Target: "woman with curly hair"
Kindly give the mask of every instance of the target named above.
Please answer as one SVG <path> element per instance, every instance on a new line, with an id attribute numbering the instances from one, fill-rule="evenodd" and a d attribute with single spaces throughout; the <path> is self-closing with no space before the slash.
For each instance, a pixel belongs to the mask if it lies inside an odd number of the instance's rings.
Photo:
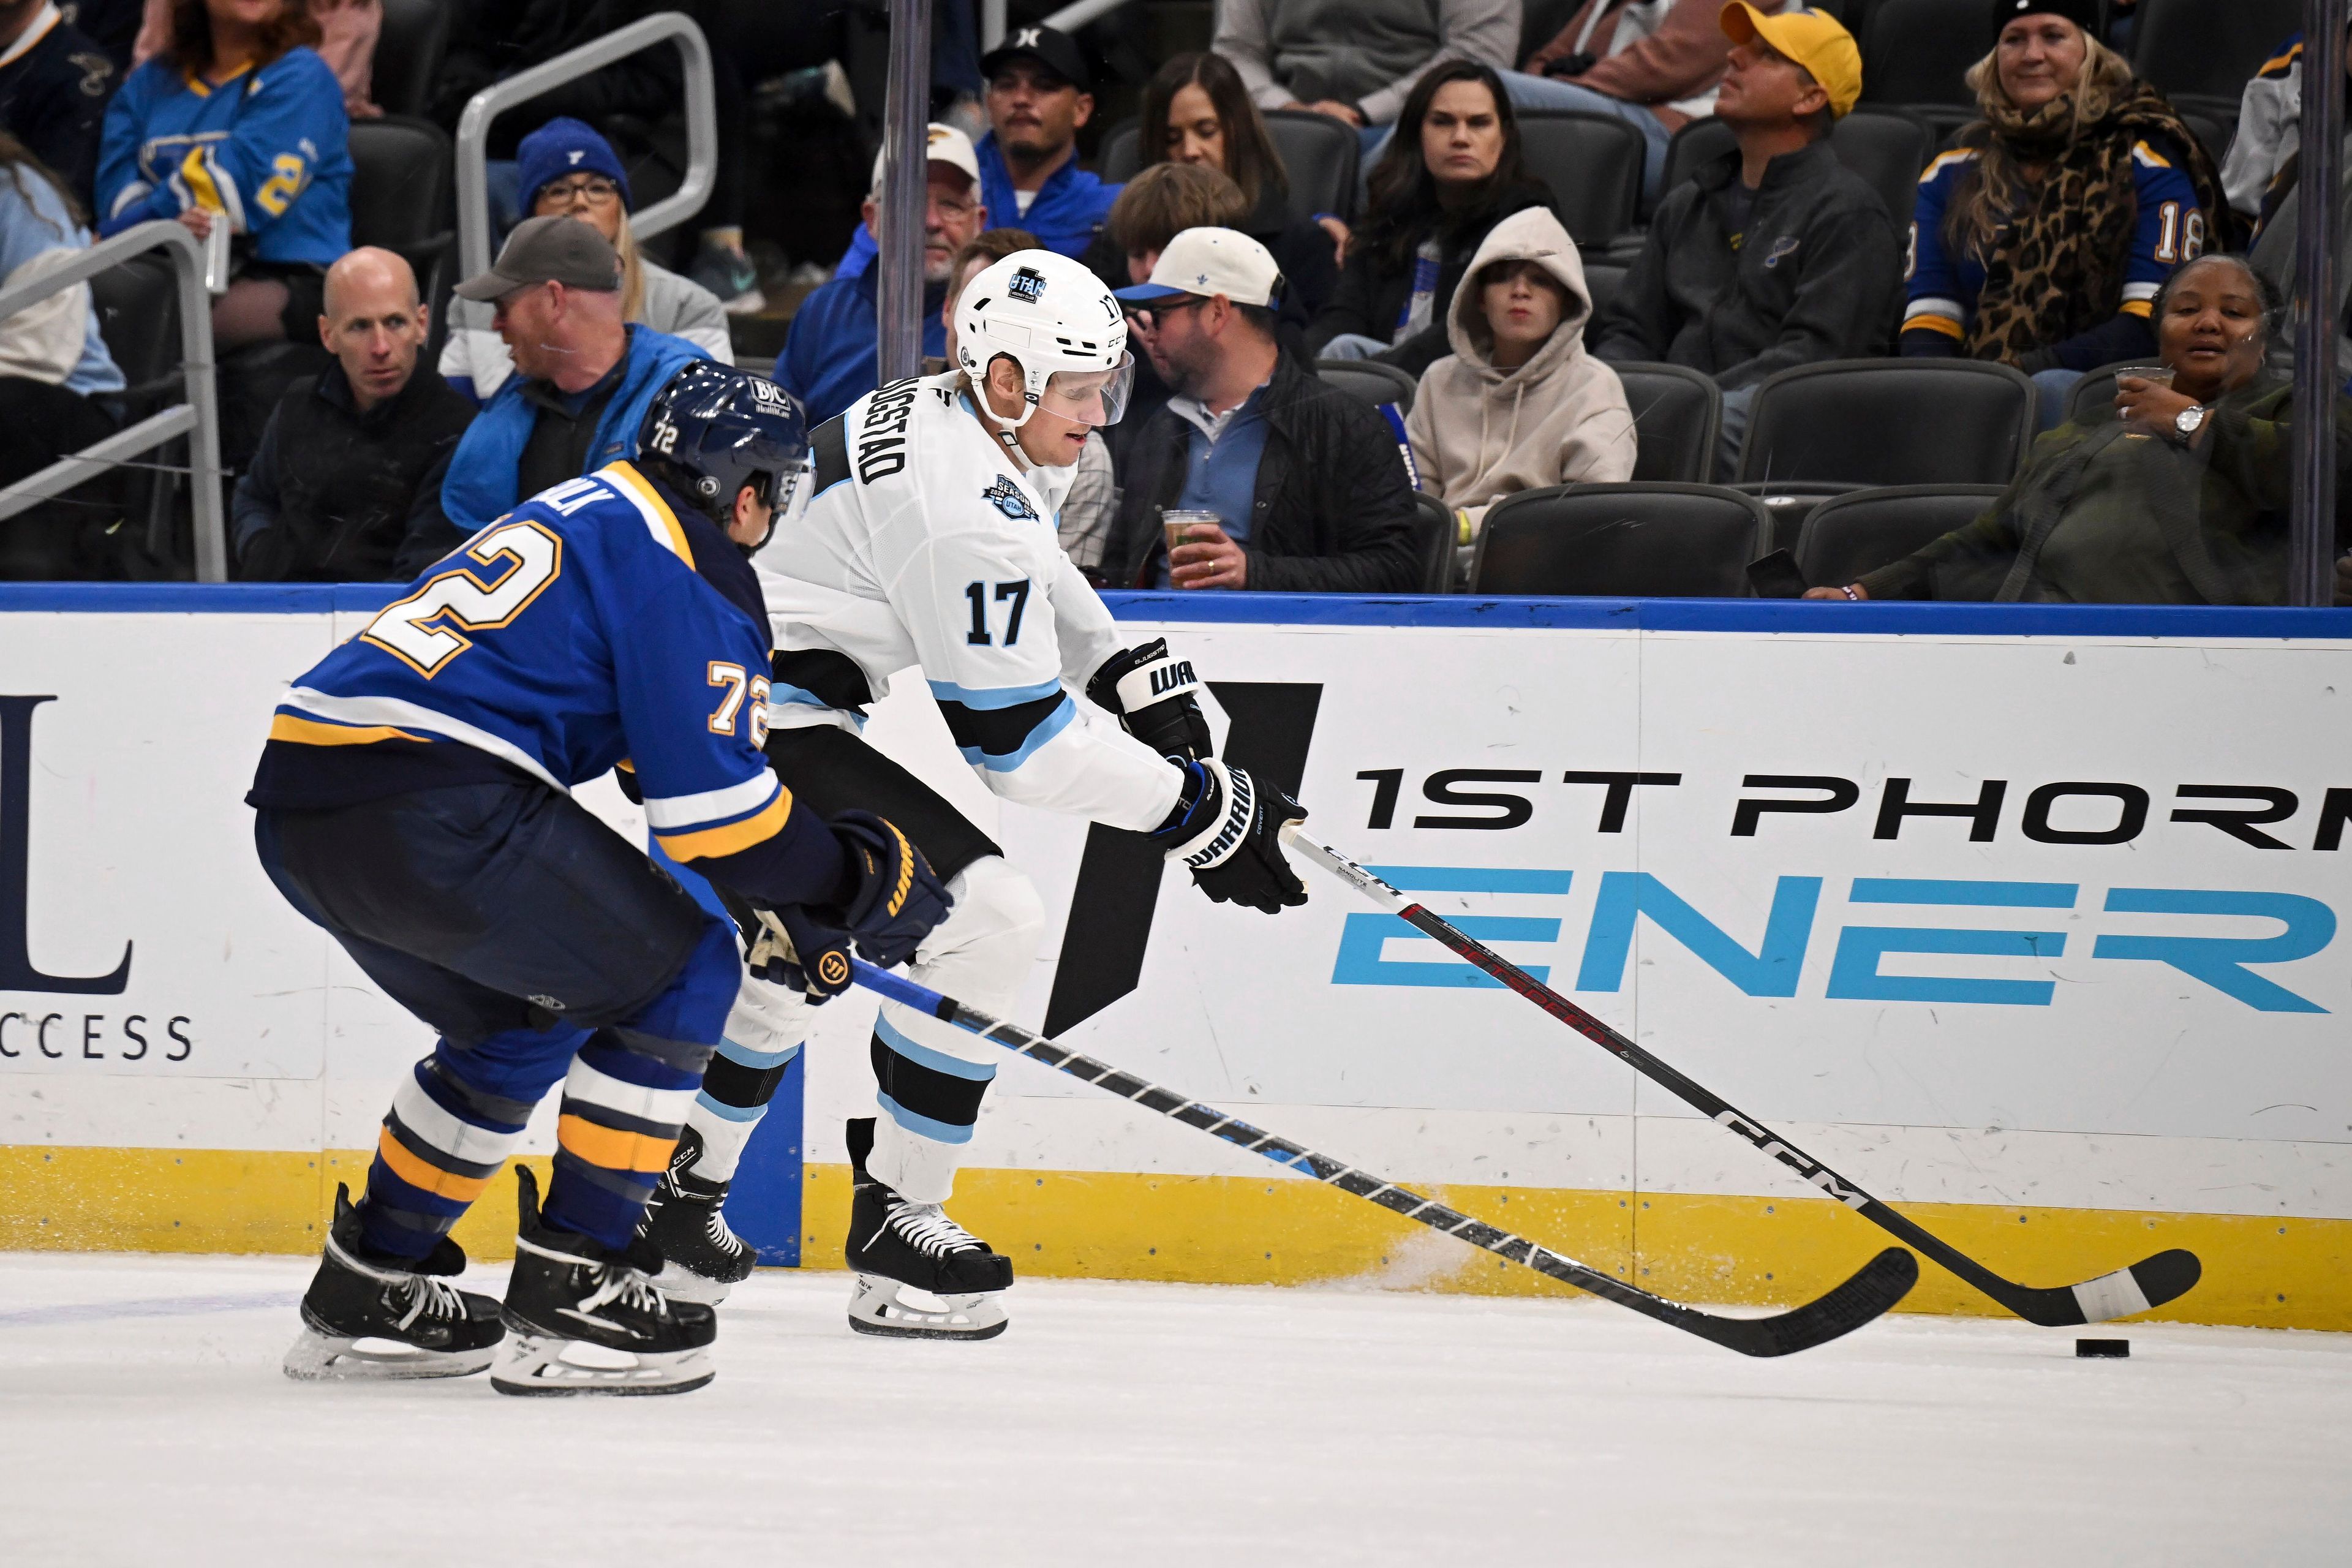
<path id="1" fill-rule="evenodd" d="M 2099 0 L 1991 0 L 1999 42 L 1967 75 L 1983 118 L 1962 131 L 1958 148 L 1934 160 L 1923 174 L 1916 208 L 1902 353 L 2000 361 L 2036 377 L 2046 428 L 2055 426 L 2074 380 L 2105 363 L 2150 357 L 2157 344 L 2148 321 L 2155 296 L 2175 269 L 2227 236 L 2214 231 L 2229 216 L 2210 159 L 2160 92 L 2134 78 L 2127 61 L 2096 39 Z"/>

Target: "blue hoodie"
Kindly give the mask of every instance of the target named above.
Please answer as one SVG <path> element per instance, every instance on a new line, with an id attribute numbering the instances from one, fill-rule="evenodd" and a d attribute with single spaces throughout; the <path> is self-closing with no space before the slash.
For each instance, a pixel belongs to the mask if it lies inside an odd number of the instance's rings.
<path id="1" fill-rule="evenodd" d="M 1055 172 L 1033 197 L 1027 213 L 1021 212 L 1010 173 L 992 131 L 974 146 L 989 227 L 1016 227 L 1034 235 L 1045 247 L 1080 260 L 1106 221 L 1110 207 L 1124 185 L 1108 184 L 1078 165 L 1075 156 Z M 873 236 L 860 226 L 835 272 L 835 279 L 857 277 L 866 271 L 877 250 Z"/>

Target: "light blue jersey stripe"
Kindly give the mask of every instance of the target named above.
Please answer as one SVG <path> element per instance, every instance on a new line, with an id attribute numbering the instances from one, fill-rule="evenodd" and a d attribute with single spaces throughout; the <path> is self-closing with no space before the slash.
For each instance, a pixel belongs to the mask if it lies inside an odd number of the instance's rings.
<path id="1" fill-rule="evenodd" d="M 788 1062 L 803 1049 L 802 1044 L 795 1044 L 775 1052 L 763 1052 L 751 1049 L 723 1037 L 717 1049 L 718 1056 L 741 1066 L 756 1069 L 772 1068 Z"/>
<path id="2" fill-rule="evenodd" d="M 903 1128 L 921 1137 L 948 1144 L 964 1144 L 970 1142 L 973 1133 L 972 1126 L 958 1126 L 940 1121 L 906 1110 L 886 1094 L 877 1093 L 877 1103 Z"/>
<path id="3" fill-rule="evenodd" d="M 968 689 L 950 682 L 933 680 L 928 683 L 935 699 L 943 702 L 955 702 L 966 708 L 980 710 L 995 710 L 1040 700 L 1054 695 L 1061 689 L 1061 680 L 1055 679 L 1024 687 L 988 689 Z"/>
<path id="4" fill-rule="evenodd" d="M 967 763 L 996 773 L 1007 773 L 1016 769 L 1076 720 L 1077 713 L 1073 701 L 1066 696 L 1058 706 L 1032 730 L 1020 747 L 1013 752 L 1001 754 L 985 752 L 977 747 L 959 747 Z"/>
<path id="5" fill-rule="evenodd" d="M 764 1106 L 747 1108 L 729 1105 L 714 1100 L 706 1090 L 698 1094 L 697 1102 L 699 1107 L 720 1118 L 733 1121 L 746 1123 L 757 1122 L 764 1117 L 768 1108 Z"/>
<path id="6" fill-rule="evenodd" d="M 891 1050 L 927 1068 L 969 1080 L 984 1082 L 992 1080 L 997 1072 L 996 1063 L 969 1061 L 919 1044 L 891 1025 L 886 1016 L 877 1016 L 875 1032 Z"/>

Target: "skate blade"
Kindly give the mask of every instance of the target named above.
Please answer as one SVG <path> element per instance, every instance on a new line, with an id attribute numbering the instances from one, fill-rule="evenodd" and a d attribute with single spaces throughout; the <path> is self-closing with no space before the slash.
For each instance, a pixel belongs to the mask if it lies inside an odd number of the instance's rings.
<path id="1" fill-rule="evenodd" d="M 679 1394 L 704 1386 L 716 1377 L 709 1345 L 657 1354 L 621 1352 L 562 1337 L 527 1331 L 511 1331 L 500 1348 L 489 1381 L 498 1393 L 520 1396 L 589 1394 L 641 1395 Z"/>
<path id="2" fill-rule="evenodd" d="M 652 1282 L 669 1299 L 715 1306 L 723 1303 L 736 1282 L 717 1280 L 702 1276 L 674 1263 L 666 1265 Z"/>
<path id="3" fill-rule="evenodd" d="M 333 1335 L 306 1326 L 280 1364 L 285 1375 L 299 1381 L 415 1380 L 470 1375 L 487 1369 L 499 1352 L 496 1345 L 463 1352 L 439 1352 L 406 1346 L 391 1340 Z"/>
<path id="4" fill-rule="evenodd" d="M 1008 1327 L 1007 1315 L 995 1292 L 936 1297 L 884 1277 L 858 1275 L 848 1313 L 849 1327 L 859 1332 L 877 1336 L 929 1339 L 978 1340 L 996 1337 Z"/>

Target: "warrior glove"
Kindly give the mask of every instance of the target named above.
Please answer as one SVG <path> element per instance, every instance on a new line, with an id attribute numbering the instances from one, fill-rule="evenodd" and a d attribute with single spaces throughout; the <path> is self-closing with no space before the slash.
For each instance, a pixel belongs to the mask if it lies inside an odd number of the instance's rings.
<path id="1" fill-rule="evenodd" d="M 1307 902 L 1306 889 L 1286 858 L 1279 838 L 1285 825 L 1305 819 L 1306 810 L 1277 787 L 1256 780 L 1246 771 L 1212 760 L 1183 763 L 1187 777 L 1178 805 L 1166 823 L 1150 837 L 1167 854 L 1190 868 L 1197 885 L 1213 901 L 1240 903 L 1270 914 Z"/>
<path id="2" fill-rule="evenodd" d="M 852 946 L 868 961 L 886 969 L 910 961 L 927 934 L 946 918 L 953 902 L 920 852 L 890 822 L 870 813 L 853 811 L 835 816 L 828 824 L 840 842 L 846 868 L 836 905 L 761 909 L 746 963 L 760 977 L 805 992 L 818 1005 L 848 989 L 853 975 L 849 957 Z"/>
<path id="3" fill-rule="evenodd" d="M 1100 667 L 1088 682 L 1086 694 L 1097 704 L 1118 716 L 1127 731 L 1161 754 L 1180 763 L 1204 760 L 1213 753 L 1210 727 L 1194 694 L 1202 688 L 1190 660 L 1171 658 L 1164 637 L 1116 654 Z"/>

